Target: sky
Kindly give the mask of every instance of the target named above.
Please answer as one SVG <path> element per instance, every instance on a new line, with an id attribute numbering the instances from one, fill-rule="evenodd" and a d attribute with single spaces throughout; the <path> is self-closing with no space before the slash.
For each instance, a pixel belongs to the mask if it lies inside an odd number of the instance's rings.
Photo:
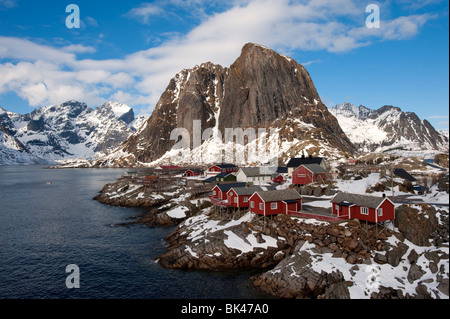
<path id="1" fill-rule="evenodd" d="M 87 0 L 0 0 L 0 106 L 9 111 L 23 114 L 31 112 L 35 108 L 77 99 L 93 108 L 111 100 L 125 103 L 134 108 L 137 114 L 150 115 L 171 78 L 180 71 L 208 61 L 228 67 L 237 59 L 244 44 L 250 42 L 261 44 L 292 58 L 306 67 L 323 102 L 329 107 L 346 102 L 374 109 L 387 105 L 399 106 L 403 111 L 414 112 L 422 119 L 428 119 L 436 129 L 449 129 L 449 2 L 444 0 L 394 0 L 374 1 L 348 0 L 193 0 L 120 1 Z M 74 3 L 79 9 L 79 28 L 69 28 L 76 20 L 76 12 L 65 8 Z M 379 27 L 374 27 L 379 12 Z"/>

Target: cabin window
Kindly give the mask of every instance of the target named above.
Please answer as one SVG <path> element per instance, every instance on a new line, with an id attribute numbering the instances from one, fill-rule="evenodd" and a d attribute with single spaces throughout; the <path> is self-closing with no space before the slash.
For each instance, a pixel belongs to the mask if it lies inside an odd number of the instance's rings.
<path id="1" fill-rule="evenodd" d="M 366 207 L 361 207 L 361 214 L 364 215 L 369 215 L 369 209 Z"/>
<path id="2" fill-rule="evenodd" d="M 273 210 L 277 209 L 277 203 L 271 203 L 271 209 Z"/>
<path id="3" fill-rule="evenodd" d="M 300 178 L 306 178 L 306 174 L 297 174 L 297 177 Z"/>
<path id="4" fill-rule="evenodd" d="M 238 198 L 236 196 L 234 199 L 235 204 L 236 203 L 238 203 Z"/>
<path id="5" fill-rule="evenodd" d="M 383 215 L 383 210 L 384 209 L 380 208 L 378 210 L 378 217 L 382 217 Z"/>
<path id="6" fill-rule="evenodd" d="M 259 205 L 259 209 L 262 210 L 263 210 L 263 203 L 260 203 Z"/>
<path id="7" fill-rule="evenodd" d="M 218 194 L 217 190 L 214 191 L 214 196 L 217 196 Z"/>
<path id="8" fill-rule="evenodd" d="M 255 207 L 254 202 L 255 201 L 251 201 L 251 208 L 254 208 Z"/>
<path id="9" fill-rule="evenodd" d="M 246 203 L 248 202 L 248 197 L 243 197 L 243 202 Z"/>

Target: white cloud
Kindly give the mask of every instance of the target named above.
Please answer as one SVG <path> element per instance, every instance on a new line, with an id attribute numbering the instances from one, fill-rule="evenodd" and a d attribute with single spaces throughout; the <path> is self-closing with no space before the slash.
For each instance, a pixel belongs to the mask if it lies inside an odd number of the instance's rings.
<path id="1" fill-rule="evenodd" d="M 60 49 L 61 51 L 69 53 L 79 53 L 77 54 L 84 53 L 95 53 L 96 51 L 96 49 L 92 47 L 79 44 L 73 45 L 75 44 L 70 44 L 72 45 L 69 45 Z"/>
<path id="2" fill-rule="evenodd" d="M 300 1 L 278 0 L 235 0 L 235 5 L 220 13 L 216 13 L 202 19 L 199 25 L 184 35 L 178 34 L 156 47 L 133 53 L 121 59 L 94 60 L 90 59 L 78 59 L 78 54 L 95 52 L 95 48 L 78 44 L 72 44 L 59 48 L 39 44 L 29 40 L 10 37 L 0 37 L 0 59 L 7 59 L 5 63 L 0 65 L 0 94 L 9 91 L 14 91 L 27 100 L 32 106 L 50 104 L 66 100 L 79 99 L 89 104 L 106 99 L 117 99 L 131 105 L 144 105 L 148 109 L 155 105 L 170 79 L 183 68 L 189 68 L 207 61 L 228 66 L 237 58 L 243 45 L 248 42 L 256 42 L 282 52 L 288 52 L 294 50 L 325 50 L 331 52 L 345 52 L 380 41 L 408 39 L 416 35 L 421 27 L 432 17 L 426 14 L 398 17 L 381 23 L 381 29 L 366 29 L 364 20 L 365 2 L 349 0 L 320 0 Z M 139 7 L 131 10 L 125 15 L 147 24 L 153 15 L 161 14 L 165 11 L 157 4 L 144 3 Z M 171 0 L 176 5 L 197 6 L 201 4 L 201 0 L 188 0 L 184 3 L 179 0 Z"/>
<path id="3" fill-rule="evenodd" d="M 149 23 L 149 20 L 151 16 L 158 15 L 162 13 L 163 12 L 162 8 L 151 3 L 142 3 L 140 7 L 131 9 L 131 10 L 124 15 L 125 16 L 131 18 L 136 19 L 142 23 L 146 23 L 145 24 Z"/>
<path id="4" fill-rule="evenodd" d="M 371 29 L 364 27 L 355 28 L 349 31 L 349 36 L 359 41 L 374 39 L 385 40 L 402 40 L 411 38 L 418 34 L 419 28 L 423 26 L 427 22 L 434 17 L 428 14 L 423 14 L 421 15 L 415 15 L 398 17 L 391 20 L 382 20 L 381 23 L 380 28 L 371 28 Z"/>
<path id="5" fill-rule="evenodd" d="M 50 61 L 57 64 L 69 64 L 75 62 L 75 55 L 71 53 L 67 53 L 52 47 L 38 44 L 26 39 L 0 36 L 0 58 L 12 59 L 16 60 L 35 61 L 37 60 Z"/>

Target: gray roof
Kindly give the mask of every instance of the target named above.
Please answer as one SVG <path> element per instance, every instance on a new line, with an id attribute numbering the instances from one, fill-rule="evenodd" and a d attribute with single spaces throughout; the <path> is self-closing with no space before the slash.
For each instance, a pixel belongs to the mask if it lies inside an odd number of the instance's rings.
<path id="1" fill-rule="evenodd" d="M 313 173 L 325 173 L 327 172 L 323 167 L 318 164 L 304 164 L 300 165 L 303 166 L 309 170 Z"/>
<path id="2" fill-rule="evenodd" d="M 287 189 L 283 190 L 263 191 L 261 191 L 257 192 L 260 197 L 266 202 L 282 201 L 287 200 L 301 199 L 301 195 L 294 189 Z"/>
<path id="3" fill-rule="evenodd" d="M 252 186 L 248 187 L 234 187 L 232 188 L 238 196 L 249 195 L 253 195 L 255 192 L 262 191 L 262 188 L 259 186 Z"/>
<path id="4" fill-rule="evenodd" d="M 415 182 L 418 180 L 412 176 L 405 170 L 401 168 L 395 168 L 393 171 L 394 174 L 399 177 L 407 180 L 411 182 Z"/>
<path id="5" fill-rule="evenodd" d="M 225 168 L 236 168 L 237 166 L 233 164 L 227 163 L 223 163 L 221 164 L 217 164 L 210 167 L 212 167 L 216 166 L 222 169 Z"/>
<path id="6" fill-rule="evenodd" d="M 366 195 L 354 194 L 350 193 L 340 192 L 330 201 L 333 203 L 343 203 L 341 202 L 351 203 L 361 207 L 376 208 L 387 198 L 383 197 L 379 197 Z"/>
<path id="7" fill-rule="evenodd" d="M 267 176 L 271 176 L 275 173 L 276 173 L 277 168 L 259 167 L 242 167 L 244 168 L 240 168 L 247 177 Z"/>
<path id="8" fill-rule="evenodd" d="M 286 167 L 296 168 L 304 164 L 321 164 L 323 160 L 323 158 L 319 157 L 303 157 L 299 158 L 291 158 L 287 164 Z"/>
<path id="9" fill-rule="evenodd" d="M 231 188 L 238 187 L 245 187 L 246 183 L 242 182 L 238 183 L 231 183 L 221 184 L 217 184 L 217 187 L 223 192 L 228 192 Z"/>

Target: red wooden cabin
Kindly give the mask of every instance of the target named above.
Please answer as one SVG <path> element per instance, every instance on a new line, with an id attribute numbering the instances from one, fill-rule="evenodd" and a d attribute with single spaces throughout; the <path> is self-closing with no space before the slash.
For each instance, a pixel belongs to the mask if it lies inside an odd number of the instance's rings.
<path id="1" fill-rule="evenodd" d="M 253 186 L 249 187 L 234 187 L 229 190 L 227 194 L 228 196 L 228 201 L 232 207 L 241 208 L 248 208 L 250 204 L 248 203 L 250 203 L 249 199 L 254 193 L 258 191 L 262 191 L 262 188 L 259 186 Z"/>
<path id="2" fill-rule="evenodd" d="M 376 223 L 395 219 L 395 209 L 394 204 L 390 199 L 385 196 L 380 197 L 348 193 L 340 192 L 331 200 L 332 204 L 332 213 L 338 217 L 348 217 L 348 219 L 353 219 L 353 218 L 365 221 Z"/>
<path id="3" fill-rule="evenodd" d="M 271 178 L 272 182 L 281 184 L 284 180 L 283 176 L 280 174 L 274 174 Z"/>
<path id="4" fill-rule="evenodd" d="M 284 189 L 286 190 L 263 191 L 257 192 L 250 197 L 250 211 L 257 214 L 266 216 L 270 215 L 283 214 L 296 213 L 301 211 L 302 205 L 302 199 L 300 195 L 296 190 L 292 189 Z"/>
<path id="5" fill-rule="evenodd" d="M 208 175 L 216 175 L 220 173 L 228 173 L 237 172 L 239 169 L 236 165 L 232 164 L 219 164 L 212 166 L 208 169 L 207 174 Z"/>
<path id="6" fill-rule="evenodd" d="M 230 206 L 230 204 L 228 201 L 228 195 L 227 193 L 231 188 L 236 187 L 245 187 L 247 183 L 229 183 L 227 184 L 217 184 L 212 190 L 212 194 L 210 197 L 211 202 L 215 205 L 226 206 Z"/>
<path id="7" fill-rule="evenodd" d="M 304 164 L 295 169 L 292 175 L 292 183 L 295 185 L 308 185 L 315 182 L 326 181 L 328 177 L 327 171 L 321 166 L 317 164 Z"/>
<path id="8" fill-rule="evenodd" d="M 190 169 L 186 171 L 183 176 L 186 177 L 192 177 L 199 176 L 203 175 L 203 171 L 198 169 Z"/>

